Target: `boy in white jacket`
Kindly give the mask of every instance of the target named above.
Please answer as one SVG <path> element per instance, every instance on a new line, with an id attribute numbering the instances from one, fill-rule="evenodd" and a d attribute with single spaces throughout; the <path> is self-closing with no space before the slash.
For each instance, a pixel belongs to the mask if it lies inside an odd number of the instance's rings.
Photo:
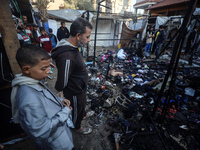
<path id="1" fill-rule="evenodd" d="M 11 95 L 12 108 L 13 118 L 15 123 L 19 123 L 23 129 L 35 143 L 38 149 L 47 150 L 70 150 L 74 148 L 71 132 L 69 128 L 70 124 L 69 123 L 71 114 L 71 110 L 70 101 L 66 99 L 62 99 L 57 97 L 53 92 L 40 81 L 47 77 L 50 72 L 49 68 L 50 64 L 50 57 L 45 50 L 34 45 L 27 45 L 18 49 L 16 56 L 17 61 L 22 71 L 22 75 L 18 75 L 12 82 L 13 89 Z"/>

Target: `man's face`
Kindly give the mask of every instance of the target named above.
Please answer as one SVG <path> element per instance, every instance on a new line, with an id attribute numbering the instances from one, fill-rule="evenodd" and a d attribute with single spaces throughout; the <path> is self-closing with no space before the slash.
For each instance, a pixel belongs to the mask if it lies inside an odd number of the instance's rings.
<path id="1" fill-rule="evenodd" d="M 22 16 L 23 22 L 27 22 L 27 16 Z"/>
<path id="2" fill-rule="evenodd" d="M 27 75 L 25 75 L 34 79 L 39 80 L 39 81 L 44 79 L 47 78 L 49 73 L 50 73 L 50 68 L 49 70 L 50 64 L 50 59 L 46 60 L 42 60 L 36 65 L 32 67 L 29 66 L 29 71 Z"/>
<path id="3" fill-rule="evenodd" d="M 80 47 L 84 47 L 85 45 L 86 44 L 90 42 L 91 30 L 90 28 L 86 27 L 86 32 L 85 33 L 81 35 L 81 38 L 77 45 Z"/>
<path id="4" fill-rule="evenodd" d="M 18 29 L 22 30 L 23 28 L 23 24 L 21 19 L 18 19 L 19 23 L 18 21 Z"/>
<path id="5" fill-rule="evenodd" d="M 60 25 L 64 28 L 65 27 L 65 23 L 63 23 Z"/>

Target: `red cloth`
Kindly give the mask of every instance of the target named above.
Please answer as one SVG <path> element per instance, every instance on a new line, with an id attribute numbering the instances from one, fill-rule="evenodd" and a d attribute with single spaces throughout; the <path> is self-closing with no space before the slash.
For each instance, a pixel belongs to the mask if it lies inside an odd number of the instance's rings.
<path id="1" fill-rule="evenodd" d="M 31 27 L 27 26 L 26 25 L 25 29 L 28 36 L 31 37 L 32 35 Z"/>
<path id="2" fill-rule="evenodd" d="M 45 36 L 42 35 L 38 37 L 37 40 L 38 43 L 41 43 L 42 40 L 42 46 L 49 54 L 51 52 L 52 48 L 52 44 L 50 39 L 48 35 L 43 35 Z"/>

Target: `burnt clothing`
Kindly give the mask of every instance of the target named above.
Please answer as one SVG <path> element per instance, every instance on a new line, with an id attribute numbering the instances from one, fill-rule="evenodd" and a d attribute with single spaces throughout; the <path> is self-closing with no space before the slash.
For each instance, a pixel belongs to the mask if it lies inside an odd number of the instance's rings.
<path id="1" fill-rule="evenodd" d="M 65 27 L 63 31 L 62 27 L 60 27 L 57 31 L 57 37 L 59 41 L 64 38 L 69 38 L 69 30 Z M 66 35 L 66 33 L 67 33 L 67 34 Z"/>

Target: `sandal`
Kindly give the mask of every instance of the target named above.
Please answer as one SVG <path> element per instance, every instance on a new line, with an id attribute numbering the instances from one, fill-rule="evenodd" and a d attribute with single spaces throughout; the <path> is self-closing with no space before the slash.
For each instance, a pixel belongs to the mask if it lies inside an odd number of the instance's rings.
<path id="1" fill-rule="evenodd" d="M 88 134 L 92 132 L 92 129 L 91 128 L 87 128 L 83 127 L 82 130 L 78 131 L 75 131 L 81 134 L 85 134 L 84 135 Z"/>
<path id="2" fill-rule="evenodd" d="M 83 120 L 90 117 L 94 115 L 95 111 L 91 111 L 87 112 L 86 116 L 83 118 Z"/>

